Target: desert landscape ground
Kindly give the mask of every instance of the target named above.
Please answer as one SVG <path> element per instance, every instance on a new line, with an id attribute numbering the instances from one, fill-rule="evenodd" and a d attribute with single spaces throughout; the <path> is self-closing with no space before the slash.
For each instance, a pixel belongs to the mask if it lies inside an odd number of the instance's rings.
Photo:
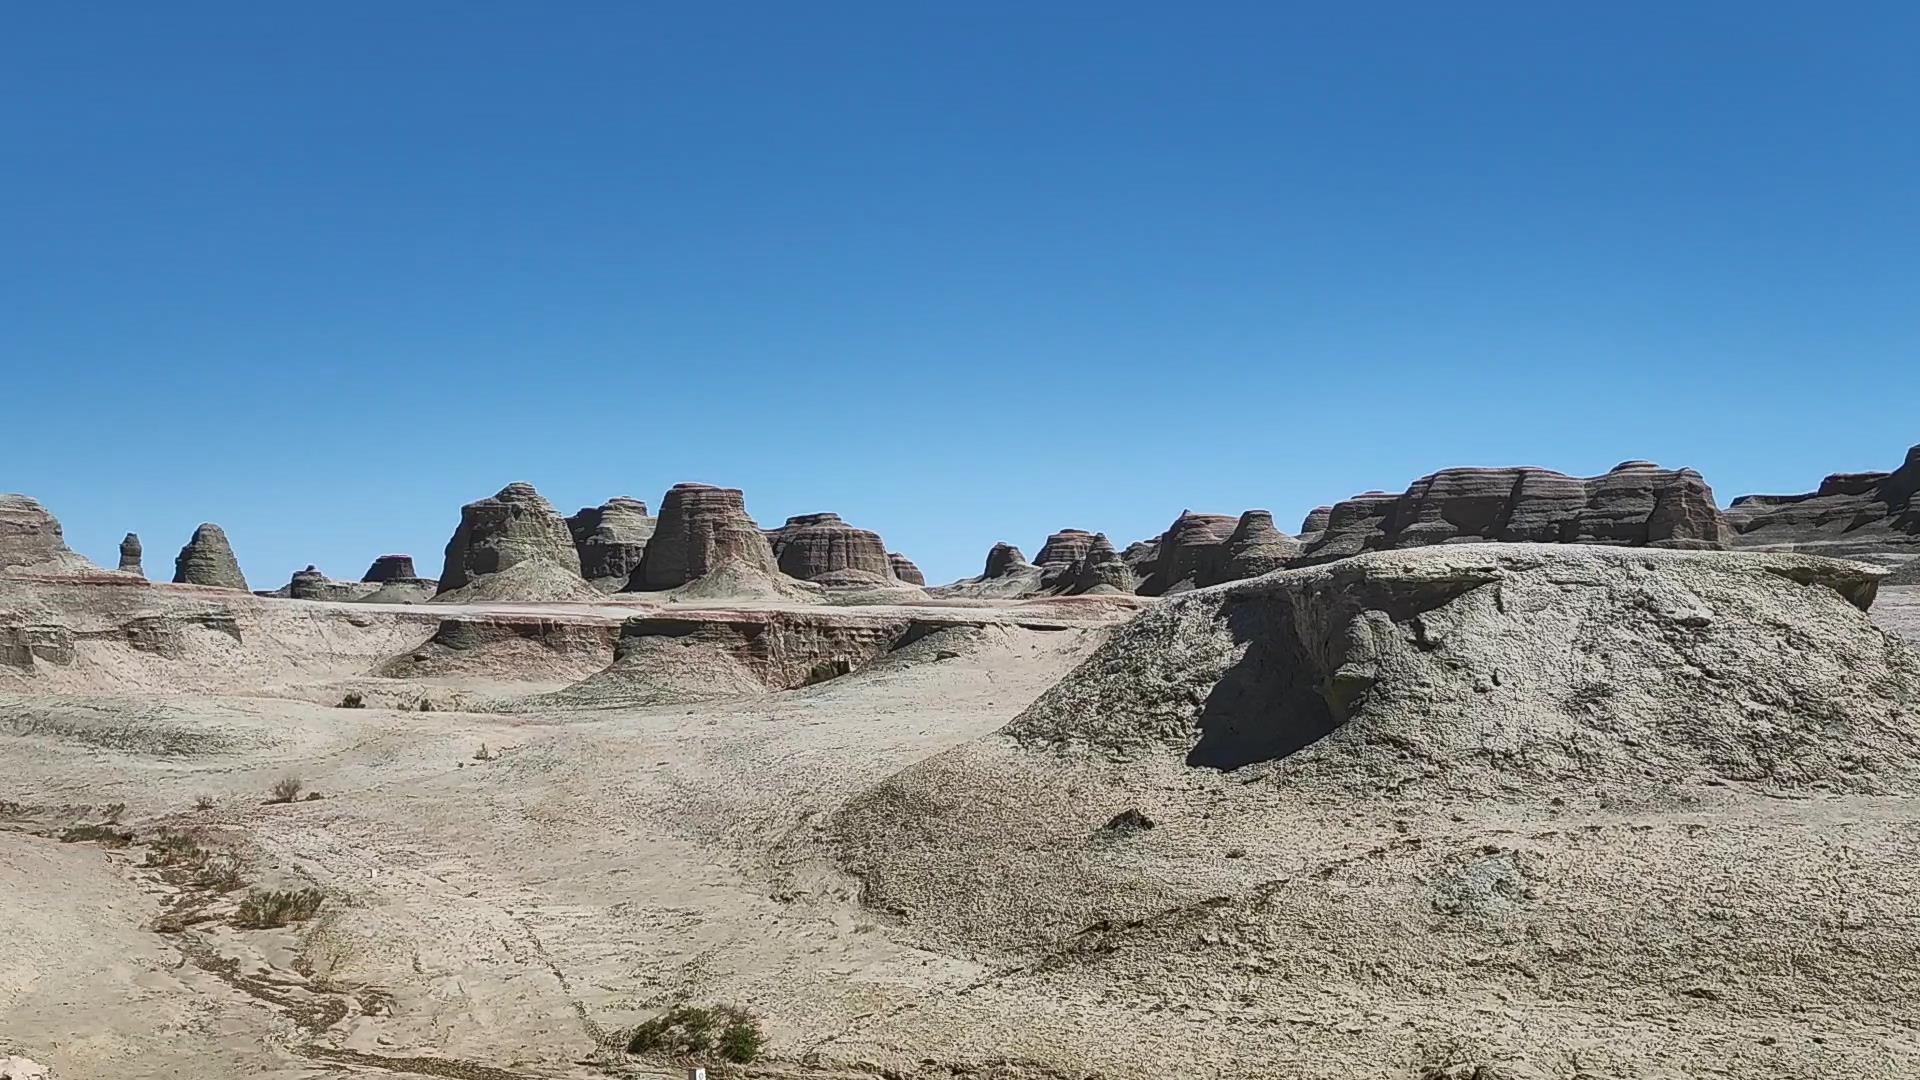
<path id="1" fill-rule="evenodd" d="M 653 513 L 626 497 L 564 518 L 524 483 L 464 507 L 437 579 L 389 553 L 353 582 L 308 569 L 255 594 L 216 525 L 197 530 L 162 583 L 135 535 L 108 571 L 68 550 L 49 501 L 0 495 L 0 1054 L 16 1077 L 569 1077 L 674 1075 L 1025 1080 L 1186 1076 L 1555 1080 L 1624 1077 L 1905 1077 L 1920 1075 L 1920 650 L 1920 447 L 1893 471 L 1833 476 L 1807 495 L 1740 498 L 1724 512 L 1699 474 L 1632 461 L 1590 480 L 1534 469 L 1453 469 L 1314 511 L 1291 536 L 1266 512 L 1179 515 L 1163 535 L 1122 547 L 1096 531 L 1061 529 L 1029 560 L 1010 543 L 993 545 L 980 576 L 928 588 L 909 556 L 829 513 L 762 530 L 733 489 L 678 484 Z M 675 1008 L 739 1010 L 761 1035 L 751 1054 L 643 1043 L 635 1033 Z"/>

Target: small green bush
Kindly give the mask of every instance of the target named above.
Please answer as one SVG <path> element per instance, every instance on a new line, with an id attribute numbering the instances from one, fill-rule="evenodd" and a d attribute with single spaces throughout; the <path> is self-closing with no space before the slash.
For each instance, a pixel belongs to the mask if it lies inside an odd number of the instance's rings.
<path id="1" fill-rule="evenodd" d="M 233 915 L 233 924 L 247 928 L 274 928 L 309 919 L 316 913 L 325 899 L 324 893 L 314 887 L 295 890 L 251 890 Z"/>
<path id="2" fill-rule="evenodd" d="M 756 1060 L 765 1040 L 758 1021 L 747 1009 L 731 1005 L 697 1006 L 680 1005 L 633 1028 L 627 1047 L 628 1053 L 673 1056 L 717 1054 L 723 1060 L 744 1064 Z"/>
<path id="3" fill-rule="evenodd" d="M 296 777 L 288 776 L 277 781 L 270 789 L 269 803 L 291 803 L 298 797 L 304 786 L 303 781 Z"/>
<path id="4" fill-rule="evenodd" d="M 63 843 L 96 842 L 106 848 L 126 848 L 133 841 L 133 833 L 129 831 L 123 832 L 102 824 L 88 824 L 70 827 L 63 831 L 59 838 Z"/>
<path id="5" fill-rule="evenodd" d="M 352 709 L 361 709 L 366 707 L 364 697 L 361 692 L 356 691 L 345 694 L 338 707 Z"/>

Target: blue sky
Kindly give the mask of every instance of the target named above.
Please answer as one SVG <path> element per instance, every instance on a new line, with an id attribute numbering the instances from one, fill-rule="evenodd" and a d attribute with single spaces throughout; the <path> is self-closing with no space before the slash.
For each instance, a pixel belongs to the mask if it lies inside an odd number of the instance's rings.
<path id="1" fill-rule="evenodd" d="M 379 552 L 408 551 L 432 574 L 462 503 L 527 479 L 563 510 L 694 480 L 742 487 L 760 523 L 829 508 L 878 532 L 941 581 L 972 573 L 996 539 L 1033 551 L 1052 528 L 1098 528 L 1122 544 L 1157 532 L 1182 509 L 1270 508 L 1287 528 L 1311 506 L 1457 464 L 1532 464 L 1589 475 L 1630 457 L 1700 468 L 1719 494 L 1807 490 L 1827 471 L 1893 467 L 1920 436 L 1920 10 L 1905 4 L 1159 4 L 183 4 L 19 4 L 0 26 L 0 379 L 7 403 L 0 489 L 32 493 L 59 514 L 76 549 L 110 564 L 120 535 L 137 529 L 157 574 L 201 519 L 224 524 L 255 587 L 271 587 L 308 562 L 353 577 Z"/>

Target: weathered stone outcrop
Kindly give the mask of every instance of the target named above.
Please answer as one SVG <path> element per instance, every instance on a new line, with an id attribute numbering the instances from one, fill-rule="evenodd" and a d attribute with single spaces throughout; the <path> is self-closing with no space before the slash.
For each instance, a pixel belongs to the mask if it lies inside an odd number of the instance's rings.
<path id="1" fill-rule="evenodd" d="M 1300 544 L 1276 529 L 1270 512 L 1265 510 L 1249 510 L 1242 515 L 1226 541 L 1224 556 L 1216 572 L 1206 582 L 1212 584 L 1255 577 L 1289 566 L 1300 553 Z"/>
<path id="2" fill-rule="evenodd" d="M 1079 568 L 1092 550 L 1095 534 L 1080 529 L 1065 529 L 1048 536 L 1034 561 L 1041 571 L 1041 588 L 1046 591 L 1063 591 L 1071 587 L 1077 579 Z"/>
<path id="3" fill-rule="evenodd" d="M 482 577 L 502 572 L 524 562 L 539 560 L 577 579 L 581 564 L 566 520 L 529 484 L 518 482 L 507 485 L 497 495 L 464 505 L 459 526 L 446 547 L 444 568 L 438 580 L 438 592 L 442 594 L 466 587 Z"/>
<path id="4" fill-rule="evenodd" d="M 1623 463 L 1603 476 L 1584 479 L 1536 468 L 1454 468 L 1421 478 L 1400 495 L 1372 491 L 1333 506 L 1321 535 L 1305 548 L 1302 562 L 1323 562 L 1368 551 L 1476 541 L 1572 543 L 1674 548 L 1724 548 L 1731 534 L 1706 482 L 1692 469 L 1669 470 L 1639 461 Z"/>
<path id="5" fill-rule="evenodd" d="M 337 601 L 355 601 L 372 593 L 382 587 L 377 583 L 341 581 L 330 579 L 312 564 L 294 573 L 286 586 L 272 594 L 298 600 Z"/>
<path id="6" fill-rule="evenodd" d="M 426 580 L 418 577 L 411 556 L 406 554 L 385 554 L 377 557 L 369 567 L 361 580 L 367 583 L 385 584 L 391 582 L 413 583 Z"/>
<path id="7" fill-rule="evenodd" d="M 625 587 L 642 560 L 647 545 L 658 525 L 643 501 L 619 496 L 597 507 L 583 508 L 567 520 L 578 553 L 582 576 L 609 591 L 617 591 Z"/>
<path id="8" fill-rule="evenodd" d="M 204 523 L 197 528 L 189 542 L 181 550 L 176 559 L 173 582 L 246 591 L 248 587 L 224 531 L 216 524 Z"/>
<path id="9" fill-rule="evenodd" d="M 145 577 L 142 562 L 143 549 L 138 535 L 130 532 L 122 540 L 119 549 L 118 571 Z"/>
<path id="10" fill-rule="evenodd" d="M 88 561 L 67 547 L 59 521 L 34 499 L 21 494 L 0 494 L 0 571 L 64 574 L 97 570 Z"/>
<path id="11" fill-rule="evenodd" d="M 1734 547 L 1768 550 L 1796 550 L 1830 555 L 1869 556 L 1889 562 L 1920 558 L 1920 445 L 1910 449 L 1903 464 L 1895 471 L 1833 474 L 1825 478 L 1816 491 L 1799 495 L 1747 495 L 1735 499 L 1726 516 L 1734 531 Z"/>
<path id="12" fill-rule="evenodd" d="M 1217 581 L 1226 557 L 1226 541 L 1239 523 L 1233 516 L 1204 514 L 1183 511 L 1167 531 L 1154 541 L 1151 560 L 1139 569 L 1142 579 L 1138 590 L 1142 595 L 1158 596 L 1184 591 Z"/>
<path id="13" fill-rule="evenodd" d="M 900 553 L 888 553 L 888 558 L 894 577 L 903 583 L 920 586 L 926 585 L 926 579 L 916 564 Z"/>
<path id="14" fill-rule="evenodd" d="M 1876 629 L 1859 609 L 1871 602 L 1879 570 L 1860 564 L 1791 554 L 1657 551 L 1551 544 L 1475 544 L 1378 553 L 1272 575 L 1173 600 L 1136 619 L 1004 730 L 1019 743 L 1055 751 L 1085 746 L 1104 760 L 1175 751 L 1192 765 L 1227 768 L 1286 758 L 1282 782 L 1335 781 L 1372 794 L 1442 777 L 1449 793 L 1509 791 L 1538 798 L 1539 784 L 1697 786 L 1704 775 L 1731 782 L 1868 791 L 1920 781 L 1920 751 L 1911 738 L 1911 712 L 1920 701 L 1920 654 Z"/>
<path id="15" fill-rule="evenodd" d="M 1072 583 L 1066 591 L 1072 594 L 1093 594 L 1132 593 L 1137 585 L 1131 569 L 1116 551 L 1105 533 L 1094 534 L 1086 553 L 1075 566 Z"/>
<path id="16" fill-rule="evenodd" d="M 1333 509 L 1331 506 L 1320 506 L 1310 510 L 1303 521 L 1300 531 L 1300 537 L 1303 542 L 1310 536 L 1316 536 L 1326 529 L 1330 521 Z"/>
<path id="17" fill-rule="evenodd" d="M 629 591 L 677 589 L 728 566 L 730 574 L 771 578 L 778 573 L 769 541 L 744 510 L 744 496 L 740 490 L 685 482 L 670 489 L 662 503 L 655 533 L 647 544 L 639 570 L 630 578 Z"/>
<path id="18" fill-rule="evenodd" d="M 990 549 L 985 562 L 983 578 L 1003 578 L 1019 572 L 1035 569 L 1016 546 L 1003 542 L 998 542 Z"/>
<path id="19" fill-rule="evenodd" d="M 618 627 L 612 622 L 561 620 L 546 617 L 490 614 L 441 620 L 430 639 L 381 665 L 375 672 L 383 677 L 404 678 L 453 674 L 481 674 L 498 676 L 582 677 L 611 663 Z"/>
<path id="20" fill-rule="evenodd" d="M 790 517 L 782 527 L 767 534 L 781 571 L 796 579 L 812 581 L 825 575 L 843 571 L 859 571 L 881 582 L 894 581 L 891 562 L 879 535 L 871 531 L 852 527 L 834 513 L 817 513 Z"/>

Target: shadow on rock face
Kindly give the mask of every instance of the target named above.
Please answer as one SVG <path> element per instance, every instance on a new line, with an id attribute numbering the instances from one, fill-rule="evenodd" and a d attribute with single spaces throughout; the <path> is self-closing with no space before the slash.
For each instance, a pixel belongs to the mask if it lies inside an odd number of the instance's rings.
<path id="1" fill-rule="evenodd" d="M 1309 745 L 1333 731 L 1339 724 L 1319 688 L 1318 666 L 1300 641 L 1289 603 L 1276 597 L 1231 607 L 1226 622 L 1236 644 L 1246 646 L 1240 660 L 1229 668 L 1207 696 L 1195 723 L 1199 737 L 1185 759 L 1188 765 L 1226 770 L 1283 758 Z"/>

